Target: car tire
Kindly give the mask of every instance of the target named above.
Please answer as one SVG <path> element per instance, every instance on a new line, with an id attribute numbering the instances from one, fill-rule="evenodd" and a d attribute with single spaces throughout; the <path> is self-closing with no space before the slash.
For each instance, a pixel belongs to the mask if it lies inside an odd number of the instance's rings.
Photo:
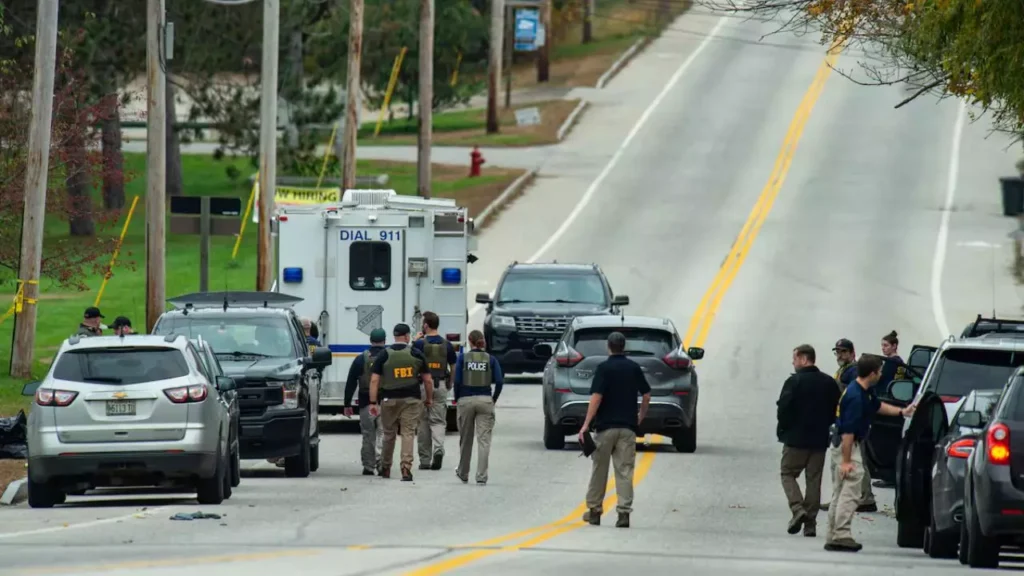
<path id="1" fill-rule="evenodd" d="M 931 521 L 925 532 L 925 552 L 929 557 L 939 559 L 951 559 L 957 557 L 958 547 L 958 534 L 949 532 L 943 533 L 937 529 L 933 516 Z"/>
<path id="2" fill-rule="evenodd" d="M 697 420 L 695 415 L 692 425 L 682 429 L 675 434 L 672 438 L 672 442 L 677 451 L 681 453 L 695 453 L 697 446 L 696 440 L 697 430 Z"/>
<path id="3" fill-rule="evenodd" d="M 447 432 L 458 432 L 457 409 L 453 408 L 448 408 L 446 412 L 446 428 Z"/>
<path id="4" fill-rule="evenodd" d="M 309 459 L 310 463 L 309 467 L 311 472 L 316 472 L 319 467 L 319 442 L 315 445 L 311 446 Z"/>
<path id="5" fill-rule="evenodd" d="M 236 448 L 233 454 L 231 466 L 231 487 L 237 487 L 240 485 L 241 478 L 240 471 L 240 449 Z"/>
<path id="6" fill-rule="evenodd" d="M 52 482 L 35 482 L 29 477 L 27 481 L 28 503 L 31 508 L 51 508 L 59 502 L 63 493 L 56 490 Z"/>
<path id="7" fill-rule="evenodd" d="M 973 506 L 969 518 L 965 518 L 965 522 L 970 522 L 968 529 L 968 540 L 967 553 L 968 565 L 973 568 L 998 568 L 1000 547 L 999 541 L 985 537 L 981 530 L 976 508 Z"/>
<path id="8" fill-rule="evenodd" d="M 549 450 L 562 450 L 565 446 L 565 435 L 562 425 L 552 424 L 546 416 L 544 422 L 544 435 L 543 439 L 545 448 Z"/>
<path id="9" fill-rule="evenodd" d="M 304 427 L 303 435 L 298 455 L 285 458 L 285 473 L 286 477 L 297 478 L 303 478 L 308 477 L 310 473 L 311 455 L 311 448 L 308 427 Z"/>
<path id="10" fill-rule="evenodd" d="M 969 535 L 965 518 L 965 520 L 960 523 L 960 536 L 958 550 L 958 559 L 960 564 L 964 565 L 968 565 L 968 559 L 967 552 L 969 548 Z"/>
<path id="11" fill-rule="evenodd" d="M 222 503 L 225 498 L 224 489 L 228 463 L 226 458 L 222 455 L 218 448 L 218 456 L 216 469 L 212 477 L 208 478 L 200 478 L 196 484 L 197 502 L 204 505 L 218 505 Z"/>
<path id="12" fill-rule="evenodd" d="M 233 493 L 233 489 L 231 483 L 231 476 L 232 458 L 229 458 L 226 464 L 227 466 L 227 470 L 223 477 L 223 482 L 224 486 L 223 490 L 224 496 L 224 500 L 230 499 Z"/>

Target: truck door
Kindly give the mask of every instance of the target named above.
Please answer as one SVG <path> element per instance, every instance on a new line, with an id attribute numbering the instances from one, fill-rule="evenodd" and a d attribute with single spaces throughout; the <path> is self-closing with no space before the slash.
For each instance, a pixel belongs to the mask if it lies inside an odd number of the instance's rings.
<path id="1" fill-rule="evenodd" d="M 340 346 L 342 353 L 354 356 L 369 348 L 369 335 L 376 328 L 384 329 L 391 344 L 393 325 L 404 321 L 405 287 L 404 272 L 406 229 L 399 226 L 376 226 L 360 225 L 340 227 L 336 300 L 340 316 L 332 321 L 333 329 L 332 345 Z"/>

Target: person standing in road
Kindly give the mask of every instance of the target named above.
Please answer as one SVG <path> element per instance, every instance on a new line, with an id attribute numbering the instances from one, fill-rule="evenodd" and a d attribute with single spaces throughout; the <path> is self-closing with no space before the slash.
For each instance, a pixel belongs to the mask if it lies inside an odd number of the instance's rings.
<path id="1" fill-rule="evenodd" d="M 433 402 L 433 380 L 423 355 L 410 346 L 410 326 L 400 322 L 393 329 L 395 344 L 378 354 L 373 365 L 370 386 L 370 415 L 375 417 L 380 415 L 383 433 L 380 476 L 389 479 L 397 433 L 401 433 L 401 457 L 400 464 L 403 481 L 412 481 L 413 445 L 424 405 Z M 378 408 L 378 399 L 383 402 Z"/>
<path id="2" fill-rule="evenodd" d="M 882 374 L 876 387 L 884 393 L 890 383 L 896 380 L 901 380 L 906 378 L 906 364 L 898 353 L 899 340 L 896 331 L 894 330 L 882 337 L 881 348 L 883 359 L 883 365 Z"/>
<path id="3" fill-rule="evenodd" d="M 881 376 L 882 359 L 875 355 L 863 355 L 857 362 L 857 378 L 846 387 L 837 406 L 835 428 L 830 449 L 833 460 L 839 462 L 832 491 L 832 497 L 828 518 L 828 532 L 824 549 L 831 551 L 859 551 L 863 546 L 853 539 L 851 527 L 853 517 L 859 506 L 865 471 L 862 456 L 862 445 L 867 435 L 872 415 L 877 414 L 906 417 L 914 414 L 915 406 L 900 408 L 880 401 L 869 391 Z"/>
<path id="4" fill-rule="evenodd" d="M 102 335 L 102 328 L 101 321 L 104 317 L 98 307 L 90 306 L 85 309 L 82 320 L 75 335 L 89 337 Z"/>
<path id="5" fill-rule="evenodd" d="M 503 386 L 503 374 L 498 360 L 484 350 L 485 340 L 482 331 L 474 330 L 467 336 L 472 350 L 458 354 L 454 375 L 454 394 L 457 405 L 458 426 L 460 434 L 460 459 L 455 474 L 463 483 L 467 483 L 473 448 L 474 434 L 478 445 L 478 457 L 476 473 L 476 482 L 481 485 L 486 484 L 488 477 L 488 467 L 492 433 L 495 422 L 495 406 Z"/>
<path id="6" fill-rule="evenodd" d="M 353 414 L 352 399 L 358 389 L 359 420 L 362 439 L 361 452 L 362 474 L 368 476 L 381 471 L 382 429 L 379 416 L 370 415 L 370 386 L 373 365 L 377 357 L 385 348 L 386 333 L 383 329 L 378 328 L 371 331 L 370 338 L 370 348 L 355 358 L 348 373 L 344 395 L 344 415 L 350 418 Z"/>
<path id="7" fill-rule="evenodd" d="M 816 537 L 816 518 L 821 498 L 821 483 L 829 437 L 829 429 L 834 420 L 834 416 L 840 393 L 835 387 L 833 379 L 815 366 L 816 353 L 813 347 L 803 343 L 793 350 L 792 364 L 796 372 L 785 381 L 777 403 L 778 439 L 783 445 L 780 469 L 782 485 L 792 513 L 787 529 L 789 534 L 795 534 L 803 527 L 804 536 Z M 797 480 L 802 472 L 805 477 L 806 494 L 802 495 Z"/>
<path id="8" fill-rule="evenodd" d="M 590 391 L 590 400 L 585 420 L 579 432 L 580 444 L 593 423 L 596 450 L 592 455 L 592 472 L 586 496 L 587 511 L 582 519 L 592 525 L 600 525 L 610 460 L 614 468 L 616 489 L 618 497 L 616 527 L 629 528 L 632 509 L 634 473 L 637 435 L 648 410 L 651 391 L 640 365 L 625 356 L 626 339 L 622 332 L 611 332 L 607 339 L 608 358 L 596 367 Z M 637 397 L 643 395 L 638 411 Z"/>
<path id="9" fill-rule="evenodd" d="M 115 335 L 121 336 L 125 335 L 134 334 L 131 322 L 126 316 L 117 316 L 111 326 Z"/>
<path id="10" fill-rule="evenodd" d="M 419 470 L 441 470 L 444 453 L 444 444 L 447 427 L 447 403 L 448 393 L 452 386 L 450 378 L 457 360 L 455 347 L 438 333 L 439 317 L 435 312 L 425 311 L 422 317 L 423 335 L 413 343 L 413 348 L 422 354 L 432 375 L 434 385 L 432 402 L 424 407 L 424 413 L 420 421 L 418 434 Z"/>

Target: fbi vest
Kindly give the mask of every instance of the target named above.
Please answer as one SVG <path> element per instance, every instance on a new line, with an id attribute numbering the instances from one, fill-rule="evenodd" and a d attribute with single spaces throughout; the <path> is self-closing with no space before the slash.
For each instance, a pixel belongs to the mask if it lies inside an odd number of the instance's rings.
<path id="1" fill-rule="evenodd" d="M 432 376 L 435 381 L 445 380 L 447 376 L 447 361 L 448 355 L 447 342 L 433 343 L 428 340 L 424 339 L 423 344 L 423 353 Z"/>
<path id="2" fill-rule="evenodd" d="M 385 348 L 379 348 L 375 350 L 372 348 L 363 352 L 363 371 L 359 378 L 359 390 L 363 392 L 369 392 L 373 365 L 377 357 Z"/>
<path id="3" fill-rule="evenodd" d="M 473 350 L 463 355 L 463 385 L 469 388 L 490 388 L 492 381 L 492 370 L 489 353 L 479 350 Z"/>
<path id="4" fill-rule="evenodd" d="M 420 380 L 418 376 L 423 366 L 423 360 L 412 355 L 410 346 L 406 346 L 401 349 L 390 348 L 384 351 L 386 355 L 381 378 L 381 387 L 385 390 L 395 390 L 419 385 Z"/>

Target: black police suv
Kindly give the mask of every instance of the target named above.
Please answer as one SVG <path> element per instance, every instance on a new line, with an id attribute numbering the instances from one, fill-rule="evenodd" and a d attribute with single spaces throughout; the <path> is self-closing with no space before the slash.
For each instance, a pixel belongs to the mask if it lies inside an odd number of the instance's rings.
<path id="1" fill-rule="evenodd" d="M 483 329 L 488 351 L 498 359 L 505 374 L 536 373 L 542 371 L 548 359 L 535 354 L 534 345 L 558 343 L 573 317 L 593 315 L 619 315 L 620 307 L 629 305 L 629 296 L 614 294 L 606 276 L 597 264 L 536 263 L 532 264 L 513 262 L 502 275 L 493 298 L 484 293 L 476 294 L 476 302 L 488 306 Z"/>
<path id="2" fill-rule="evenodd" d="M 316 349 L 310 357 L 303 328 L 291 306 L 302 299 L 274 292 L 208 292 L 184 295 L 168 300 L 176 309 L 162 314 L 153 329 L 154 334 L 183 334 L 190 338 L 201 336 L 212 348 L 226 375 L 236 380 L 240 416 L 240 451 L 242 459 L 284 458 L 285 474 L 290 477 L 305 477 L 319 468 L 318 404 L 322 371 L 333 362 L 331 352 L 325 347 Z"/>

